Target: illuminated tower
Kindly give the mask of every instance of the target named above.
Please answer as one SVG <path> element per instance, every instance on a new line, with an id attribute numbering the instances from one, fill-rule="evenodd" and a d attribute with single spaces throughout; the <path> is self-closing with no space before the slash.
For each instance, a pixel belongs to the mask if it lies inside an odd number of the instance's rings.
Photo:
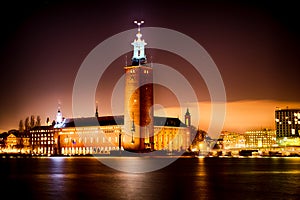
<path id="1" fill-rule="evenodd" d="M 139 22 L 135 21 L 138 26 L 138 32 L 136 35 L 137 38 L 131 43 L 134 47 L 132 61 L 132 65 L 124 67 L 125 71 L 125 75 L 124 116 L 124 126 L 126 134 L 130 136 L 130 140 L 126 141 L 124 145 L 125 149 L 135 151 L 143 151 L 146 149 L 153 149 L 153 82 L 153 78 L 152 67 L 146 65 L 147 61 L 145 53 L 145 46 L 147 43 L 141 38 L 142 36 L 140 28 L 140 25 L 144 23 L 143 21 Z"/>
<path id="2" fill-rule="evenodd" d="M 191 125 L 191 116 L 189 112 L 189 111 L 188 107 L 185 115 L 185 125 L 188 127 L 192 126 Z"/>
<path id="3" fill-rule="evenodd" d="M 63 119 L 62 114 L 59 106 L 58 109 L 56 116 L 56 124 L 59 124 L 63 122 Z"/>

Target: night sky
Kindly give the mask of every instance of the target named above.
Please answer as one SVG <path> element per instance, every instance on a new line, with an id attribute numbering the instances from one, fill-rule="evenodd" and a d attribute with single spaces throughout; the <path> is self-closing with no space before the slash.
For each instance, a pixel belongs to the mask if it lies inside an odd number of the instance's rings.
<path id="1" fill-rule="evenodd" d="M 85 58 L 93 48 L 109 37 L 120 32 L 137 27 L 133 24 L 134 20 L 145 20 L 144 26 L 169 28 L 183 33 L 191 37 L 204 47 L 216 64 L 222 76 L 225 85 L 228 103 L 228 123 L 226 128 L 240 131 L 241 121 L 233 121 L 241 118 L 240 115 L 248 115 L 249 128 L 254 124 L 261 126 L 272 126 L 275 106 L 300 106 L 299 78 L 300 72 L 300 30 L 299 25 L 300 13 L 295 1 L 145 1 L 12 1 L 0 4 L 1 26 L 0 39 L 0 73 L 1 77 L 0 130 L 4 131 L 18 127 L 19 120 L 24 120 L 29 115 L 40 115 L 43 122 L 49 117 L 54 120 L 59 102 L 65 117 L 72 117 L 72 90 L 77 71 Z M 107 76 L 102 79 L 97 94 L 101 115 L 109 114 L 107 103 L 100 95 L 109 96 L 113 85 L 123 73 L 124 57 L 120 57 L 107 69 Z M 172 55 L 166 55 L 162 52 L 149 50 L 146 55 L 152 54 L 155 61 L 166 63 L 179 69 L 183 61 Z M 201 77 L 193 77 L 191 81 L 195 87 L 199 100 L 205 102 L 210 100 Z M 167 89 L 157 87 L 157 93 L 167 94 Z M 157 102 L 164 102 L 168 104 L 165 98 L 156 98 Z M 264 119 L 267 125 L 260 121 L 250 121 Z"/>

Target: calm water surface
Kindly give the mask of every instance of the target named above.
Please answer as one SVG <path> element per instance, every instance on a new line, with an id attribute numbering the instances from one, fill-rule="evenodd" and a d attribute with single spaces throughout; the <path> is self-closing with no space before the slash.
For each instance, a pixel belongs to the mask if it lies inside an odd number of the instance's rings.
<path id="1" fill-rule="evenodd" d="M 147 173 L 126 173 L 114 170 L 101 163 L 95 157 L 85 158 L 60 158 L 38 158 L 0 159 L 0 179 L 1 177 L 0 199 L 86 199 L 141 199 L 145 200 L 152 199 L 249 199 L 300 199 L 300 158 L 181 158 L 170 165 L 160 170 Z M 126 158 L 129 162 L 133 162 L 135 158 Z M 116 158 L 106 158 L 109 159 L 118 159 Z M 166 158 L 156 158 L 159 159 L 168 159 Z"/>

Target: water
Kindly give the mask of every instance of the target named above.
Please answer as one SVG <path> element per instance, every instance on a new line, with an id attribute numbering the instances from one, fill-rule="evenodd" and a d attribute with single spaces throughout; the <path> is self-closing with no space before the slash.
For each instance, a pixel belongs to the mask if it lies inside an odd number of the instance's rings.
<path id="1" fill-rule="evenodd" d="M 141 199 L 145 200 L 152 199 L 244 199 L 299 199 L 300 195 L 300 158 L 181 158 L 170 165 L 160 170 L 147 173 L 126 173 L 114 170 L 101 163 L 95 157 L 85 158 L 38 158 L 0 159 L 0 177 L 1 181 L 0 194 L 0 199 L 56 199 L 119 199 Z M 135 158 L 127 158 L 129 163 Z M 118 159 L 116 158 L 106 158 L 109 159 Z"/>

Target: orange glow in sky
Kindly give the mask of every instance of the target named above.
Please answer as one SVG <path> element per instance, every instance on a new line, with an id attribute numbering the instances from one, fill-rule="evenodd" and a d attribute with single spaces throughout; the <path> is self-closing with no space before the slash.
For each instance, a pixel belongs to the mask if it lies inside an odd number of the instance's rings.
<path id="1" fill-rule="evenodd" d="M 230 131 L 242 133 L 248 130 L 255 130 L 264 128 L 275 129 L 274 116 L 276 107 L 282 108 L 286 108 L 287 106 L 291 108 L 300 108 L 300 102 L 283 102 L 267 100 L 245 100 L 243 101 L 228 102 L 226 108 L 226 116 L 223 129 L 225 131 Z M 210 112 L 211 107 L 210 102 L 199 102 L 200 110 L 200 117 L 199 128 L 203 130 L 207 131 L 210 121 L 211 111 Z M 169 116 L 177 117 L 178 115 L 179 109 L 174 107 L 170 107 L 168 108 L 164 108 L 164 112 Z M 192 116 L 192 125 L 197 124 L 197 119 L 193 118 L 193 110 L 189 110 Z M 161 109 L 157 113 L 162 113 Z M 183 121 L 183 116 L 179 118 Z"/>

